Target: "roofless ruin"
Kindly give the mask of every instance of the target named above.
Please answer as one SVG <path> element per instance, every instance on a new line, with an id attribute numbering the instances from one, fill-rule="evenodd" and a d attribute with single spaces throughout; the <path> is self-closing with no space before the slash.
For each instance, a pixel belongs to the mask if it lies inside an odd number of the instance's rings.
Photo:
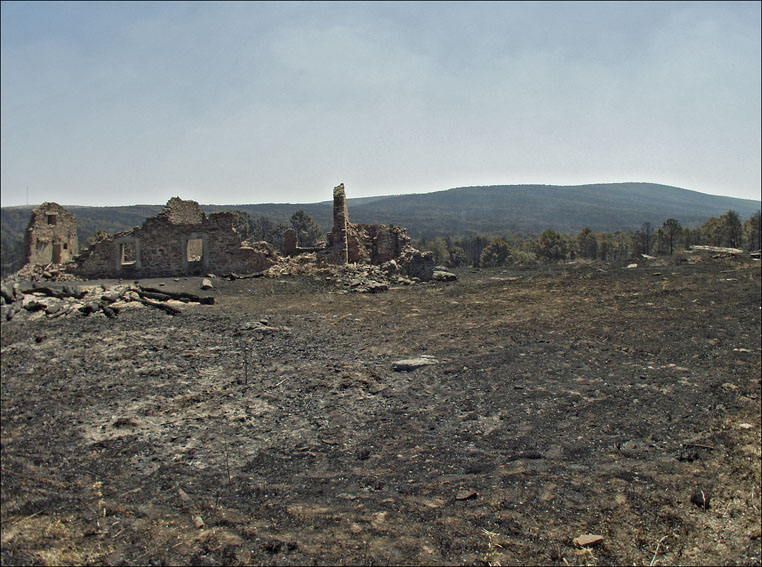
<path id="1" fill-rule="evenodd" d="M 282 261 L 281 256 L 266 242 L 247 243 L 235 228 L 236 213 L 219 212 L 206 215 L 197 202 L 173 197 L 158 216 L 149 218 L 139 227 L 109 235 L 77 255 L 76 218 L 56 203 L 46 203 L 35 209 L 27 231 L 27 263 L 34 265 L 71 263 L 66 269 L 84 278 L 128 278 L 203 275 L 209 273 L 259 273 Z M 316 265 L 370 264 L 385 266 L 388 270 L 424 280 L 431 280 L 434 266 L 433 255 L 413 248 L 405 229 L 391 225 L 350 223 L 344 185 L 340 184 L 333 191 L 333 228 L 326 236 L 326 245 L 316 248 L 300 248 L 295 230 L 289 229 L 284 235 L 283 256 L 314 254 Z"/>

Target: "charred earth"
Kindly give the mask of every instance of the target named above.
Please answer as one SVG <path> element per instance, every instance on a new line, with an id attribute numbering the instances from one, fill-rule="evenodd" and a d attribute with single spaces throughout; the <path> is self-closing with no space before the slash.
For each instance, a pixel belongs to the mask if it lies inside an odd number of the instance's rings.
<path id="1" fill-rule="evenodd" d="M 178 303 L 176 316 L 134 300 L 112 317 L 101 311 L 54 318 L 41 309 L 2 322 L 2 564 L 106 564 L 110 565 L 321 564 L 760 564 L 760 265 L 747 257 L 715 258 L 695 255 L 690 262 L 623 267 L 582 264 L 523 269 L 460 270 L 456 281 L 390 286 L 378 293 L 355 293 L 326 274 L 213 281 L 213 288 L 200 292 L 200 277 L 140 281 L 142 287 L 214 296 L 214 303 Z M 421 359 L 421 366 L 394 363 L 401 359 Z"/>

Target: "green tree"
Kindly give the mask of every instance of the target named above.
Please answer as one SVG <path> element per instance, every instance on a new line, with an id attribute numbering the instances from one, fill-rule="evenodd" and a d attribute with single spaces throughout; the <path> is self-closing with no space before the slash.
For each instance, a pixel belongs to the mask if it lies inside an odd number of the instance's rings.
<path id="1" fill-rule="evenodd" d="M 566 258 L 569 251 L 569 243 L 561 234 L 554 230 L 548 229 L 539 236 L 536 241 L 536 255 L 547 262 L 556 262 Z"/>
<path id="2" fill-rule="evenodd" d="M 578 255 L 583 258 L 595 258 L 597 251 L 597 244 L 595 236 L 590 228 L 586 227 L 576 236 L 576 246 Z"/>
<path id="3" fill-rule="evenodd" d="M 98 229 L 95 233 L 86 240 L 87 247 L 91 247 L 101 241 L 110 236 L 108 232 L 102 229 Z"/>
<path id="4" fill-rule="evenodd" d="M 437 237 L 427 243 L 426 246 L 434 255 L 434 260 L 437 265 L 445 265 L 449 263 L 450 255 L 447 244 L 444 238 L 440 237 Z"/>
<path id="5" fill-rule="evenodd" d="M 719 218 L 716 217 L 712 217 L 702 225 L 699 230 L 701 243 L 712 246 L 721 246 L 722 242 L 722 224 Z"/>
<path id="6" fill-rule="evenodd" d="M 604 262 L 608 262 L 611 261 L 615 248 L 615 244 L 612 235 L 607 233 L 601 233 L 596 235 L 597 247 L 597 255 L 598 259 Z"/>
<path id="7" fill-rule="evenodd" d="M 632 253 L 633 258 L 637 258 L 642 254 L 648 254 L 648 249 L 646 243 L 646 233 L 643 231 L 636 231 L 631 237 L 631 241 L 630 245 Z"/>
<path id="8" fill-rule="evenodd" d="M 313 221 L 311 217 L 302 210 L 300 210 L 293 214 L 290 220 L 291 226 L 298 232 L 298 241 L 300 246 L 309 247 L 315 247 L 323 237 L 323 232 L 319 225 Z"/>
<path id="9" fill-rule="evenodd" d="M 497 267 L 506 265 L 511 255 L 511 249 L 507 242 L 503 238 L 498 238 L 485 247 L 481 254 L 480 261 L 480 265 L 483 267 Z"/>
<path id="10" fill-rule="evenodd" d="M 453 244 L 449 250 L 449 255 L 450 257 L 448 266 L 453 267 L 458 267 L 462 266 L 466 264 L 466 256 L 464 248 L 457 244 Z"/>
<path id="11" fill-rule="evenodd" d="M 291 227 L 282 223 L 279 223 L 273 227 L 269 235 L 269 240 L 266 240 L 277 250 L 282 252 L 283 242 L 283 233 Z"/>
<path id="12" fill-rule="evenodd" d="M 738 213 L 734 211 L 730 210 L 719 218 L 722 226 L 722 234 L 723 246 L 737 248 L 742 245 L 742 225 Z"/>

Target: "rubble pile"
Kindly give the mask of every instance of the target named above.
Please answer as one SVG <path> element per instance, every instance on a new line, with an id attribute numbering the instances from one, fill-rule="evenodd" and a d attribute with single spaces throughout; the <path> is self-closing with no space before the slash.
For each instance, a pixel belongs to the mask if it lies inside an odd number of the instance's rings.
<path id="1" fill-rule="evenodd" d="M 388 290 L 391 286 L 412 285 L 421 283 L 422 279 L 415 277 L 408 277 L 396 260 L 391 260 L 381 265 L 376 265 L 361 263 L 352 263 L 340 265 L 330 264 L 323 262 L 316 262 L 316 254 L 312 253 L 291 257 L 281 258 L 279 262 L 271 267 L 262 274 L 266 277 L 276 278 L 286 276 L 314 276 L 321 277 L 338 287 L 340 291 L 362 293 L 375 293 Z"/>
<path id="2" fill-rule="evenodd" d="M 74 263 L 60 264 L 51 263 L 44 265 L 36 265 L 27 263 L 18 271 L 8 278 L 14 281 L 49 281 L 53 282 L 76 281 L 84 281 L 70 271 Z"/>
<path id="3" fill-rule="evenodd" d="M 60 290 L 42 286 L 33 283 L 32 287 L 23 287 L 17 282 L 3 282 L 0 286 L 0 316 L 7 321 L 17 316 L 38 318 L 45 317 L 54 318 L 74 316 L 88 316 L 92 314 L 102 314 L 110 319 L 116 317 L 122 309 L 147 306 L 159 309 L 171 315 L 181 314 L 180 306 L 186 303 L 214 304 L 214 297 L 205 297 L 183 292 L 174 292 L 142 286 L 136 283 L 112 285 L 78 286 L 65 285 Z"/>

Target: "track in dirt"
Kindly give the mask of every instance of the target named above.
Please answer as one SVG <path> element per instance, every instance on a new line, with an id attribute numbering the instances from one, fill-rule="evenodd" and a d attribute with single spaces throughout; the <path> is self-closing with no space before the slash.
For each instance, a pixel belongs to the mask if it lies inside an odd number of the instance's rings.
<path id="1" fill-rule="evenodd" d="M 36 314 L 2 323 L 2 563 L 209 564 L 747 564 L 760 563 L 760 266 L 747 260 L 698 257 L 696 263 L 625 268 L 595 265 L 572 265 L 522 270 L 462 270 L 457 281 L 405 287 L 378 294 L 344 294 L 323 277 L 215 281 L 216 305 L 186 305 L 178 317 L 145 307 L 126 308 L 113 320 L 100 315 L 50 320 Z M 395 359 L 430 355 L 439 362 L 408 373 L 391 370 Z M 584 533 L 604 536 L 598 547 L 578 549 L 571 541 Z M 703 492 L 710 505 L 697 506 L 695 495 Z M 198 286 L 197 278 L 165 284 Z"/>

